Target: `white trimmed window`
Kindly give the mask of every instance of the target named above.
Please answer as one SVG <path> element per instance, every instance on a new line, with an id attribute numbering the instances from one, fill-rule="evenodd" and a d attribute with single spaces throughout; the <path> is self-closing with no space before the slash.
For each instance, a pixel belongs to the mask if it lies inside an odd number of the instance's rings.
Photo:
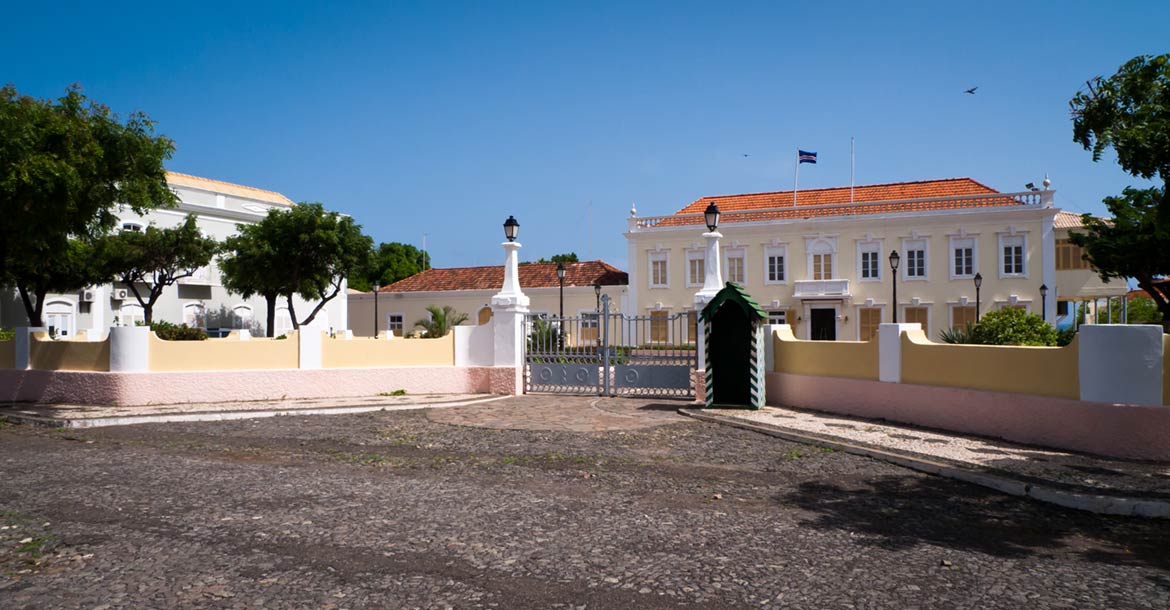
<path id="1" fill-rule="evenodd" d="M 836 266 L 835 255 L 837 251 L 837 237 L 818 237 L 816 238 L 806 238 L 806 246 L 808 261 L 808 278 L 814 280 L 827 280 L 836 278 Z"/>
<path id="2" fill-rule="evenodd" d="M 386 330 L 397 337 L 402 337 L 404 330 L 404 314 L 398 313 L 388 313 L 386 319 Z"/>
<path id="3" fill-rule="evenodd" d="M 144 229 L 142 224 L 134 222 L 124 222 L 121 226 L 121 231 L 138 232 L 143 232 Z"/>
<path id="4" fill-rule="evenodd" d="M 1000 254 L 1000 277 L 1026 277 L 1026 235 L 1018 234 L 1016 235 L 1003 235 L 999 236 Z"/>
<path id="5" fill-rule="evenodd" d="M 705 278 L 705 251 L 699 250 L 687 251 L 687 268 L 686 285 L 690 287 L 703 286 Z"/>
<path id="6" fill-rule="evenodd" d="M 655 252 L 649 254 L 649 286 L 652 288 L 667 288 L 669 283 L 668 266 L 668 252 Z"/>
<path id="7" fill-rule="evenodd" d="M 135 303 L 125 303 L 120 307 L 119 320 L 119 326 L 132 327 L 144 322 L 145 319 L 143 306 Z"/>
<path id="8" fill-rule="evenodd" d="M 927 244 L 926 240 L 904 240 L 903 271 L 904 279 L 926 279 L 928 271 L 927 252 Z"/>
<path id="9" fill-rule="evenodd" d="M 952 238 L 950 243 L 951 261 L 951 279 L 964 279 L 973 277 L 976 272 L 976 240 L 972 237 Z"/>
<path id="10" fill-rule="evenodd" d="M 745 251 L 743 248 L 731 248 L 725 250 L 725 270 L 726 268 L 725 280 L 744 285 L 746 275 L 745 270 L 746 266 Z"/>
<path id="11" fill-rule="evenodd" d="M 881 266 L 880 261 L 881 243 L 876 241 L 858 242 L 858 279 L 866 281 L 881 281 Z"/>
<path id="12" fill-rule="evenodd" d="M 786 247 L 782 246 L 771 246 L 765 248 L 764 267 L 765 277 L 765 284 L 780 284 L 786 282 Z"/>
<path id="13" fill-rule="evenodd" d="M 768 324 L 787 324 L 787 312 L 782 310 L 778 311 L 768 311 Z"/>
<path id="14" fill-rule="evenodd" d="M 184 305 L 183 312 L 183 323 L 192 328 L 205 326 L 205 309 L 202 304 L 194 303 Z"/>

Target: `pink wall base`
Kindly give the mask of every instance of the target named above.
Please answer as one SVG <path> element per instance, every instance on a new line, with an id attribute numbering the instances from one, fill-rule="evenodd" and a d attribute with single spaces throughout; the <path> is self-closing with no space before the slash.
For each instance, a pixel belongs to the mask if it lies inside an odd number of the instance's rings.
<path id="1" fill-rule="evenodd" d="M 1170 460 L 1170 406 L 1119 405 L 1015 394 L 884 382 L 775 373 L 768 373 L 766 381 L 767 402 L 772 405 L 800 407 L 841 414 L 906 423 L 932 428 L 999 438 L 1016 442 L 1122 458 L 1157 460 Z"/>
<path id="2" fill-rule="evenodd" d="M 515 369 L 502 367 L 396 367 L 385 368 L 300 370 L 296 369 L 271 370 L 126 373 L 26 370 L 0 370 L 0 401 L 127 406 L 200 402 L 220 402 L 307 398 L 370 396 L 383 392 L 406 390 L 408 394 L 500 393 L 512 395 L 515 391 Z"/>

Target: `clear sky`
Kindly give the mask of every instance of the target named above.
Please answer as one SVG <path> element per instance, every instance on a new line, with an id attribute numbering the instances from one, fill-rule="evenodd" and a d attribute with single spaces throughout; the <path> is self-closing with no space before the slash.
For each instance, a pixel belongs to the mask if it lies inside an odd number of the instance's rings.
<path id="1" fill-rule="evenodd" d="M 121 113 L 145 110 L 178 145 L 169 169 L 280 191 L 296 201 L 318 201 L 356 218 L 376 241 L 426 242 L 437 267 L 501 263 L 502 221 L 511 213 L 520 220 L 523 260 L 569 251 L 626 266 L 625 221 L 632 201 L 641 215 L 668 214 L 701 196 L 790 189 L 796 148 L 819 152 L 819 164 L 802 166 L 800 188 L 849 185 L 849 137 L 856 137 L 857 184 L 969 176 L 1006 192 L 1051 175 L 1061 208 L 1102 213 L 1101 198 L 1137 183 L 1108 158 L 1097 164 L 1072 141 L 1067 102 L 1089 76 L 1108 75 L 1134 55 L 1170 52 L 1170 1 L 1015 2 L 672 2 L 264 3 L 9 2 L 0 21 L 0 80 L 37 97 L 57 96 L 72 82 Z"/>

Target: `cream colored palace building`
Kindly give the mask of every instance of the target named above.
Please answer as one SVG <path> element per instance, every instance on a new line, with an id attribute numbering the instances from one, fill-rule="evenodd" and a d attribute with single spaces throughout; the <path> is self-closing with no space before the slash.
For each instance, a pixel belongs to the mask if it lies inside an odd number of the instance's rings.
<path id="1" fill-rule="evenodd" d="M 1044 300 L 1046 320 L 1057 322 L 1058 302 L 1124 295 L 1124 282 L 1103 283 L 1081 258 L 1081 250 L 1067 241 L 1068 229 L 1080 226 L 1079 216 L 1057 210 L 1046 178 L 1043 189 L 1004 194 L 969 178 L 950 179 L 799 191 L 795 202 L 791 191 L 700 198 L 669 216 L 638 217 L 632 208 L 627 233 L 630 266 L 627 311 L 662 318 L 684 312 L 695 315 L 694 297 L 706 278 L 703 210 L 712 202 L 720 209 L 722 280 L 740 283 L 769 314 L 770 322 L 791 324 L 800 339 L 869 340 L 881 322 L 892 322 L 895 309 L 899 322 L 918 322 L 935 340 L 943 329 L 964 327 L 976 320 L 976 273 L 982 276 L 980 314 L 1004 307 L 1015 307 L 1039 314 Z M 896 250 L 901 258 L 897 273 L 892 272 L 888 255 Z M 664 341 L 685 341 L 693 338 L 657 337 Z M 1041 298 L 1040 285 L 1048 286 L 1047 299 Z"/>

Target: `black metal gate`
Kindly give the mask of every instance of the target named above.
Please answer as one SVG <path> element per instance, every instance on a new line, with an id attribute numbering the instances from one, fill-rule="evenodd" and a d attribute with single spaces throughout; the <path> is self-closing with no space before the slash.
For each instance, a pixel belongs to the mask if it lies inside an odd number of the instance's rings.
<path id="1" fill-rule="evenodd" d="M 601 310 L 572 317 L 528 316 L 525 322 L 525 392 L 548 393 L 687 398 L 694 398 L 692 379 L 696 364 L 696 325 L 693 313 L 654 312 L 645 316 L 631 316 L 609 312 L 609 297 L 603 295 Z"/>

